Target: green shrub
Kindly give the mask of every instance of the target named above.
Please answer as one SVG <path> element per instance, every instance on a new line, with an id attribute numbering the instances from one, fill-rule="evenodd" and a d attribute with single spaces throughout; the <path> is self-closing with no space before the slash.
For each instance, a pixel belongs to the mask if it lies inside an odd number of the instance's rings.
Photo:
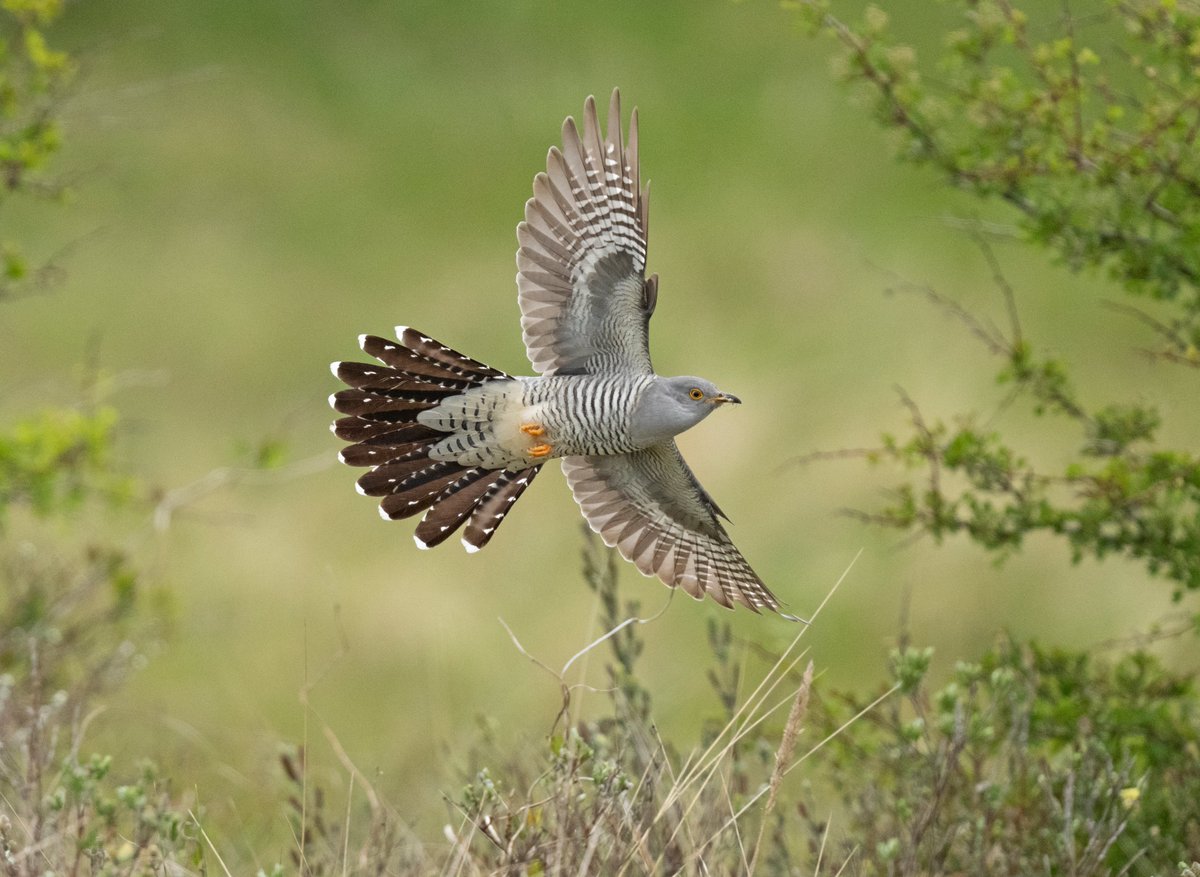
<path id="1" fill-rule="evenodd" d="M 1016 236 L 1033 247 L 1050 250 L 1068 269 L 1108 275 L 1117 290 L 1153 300 L 1154 311 L 1120 306 L 1155 334 L 1158 360 L 1200 370 L 1200 80 L 1197 74 L 1200 8 L 1193 0 L 1110 0 L 1078 14 L 1067 4 L 1022 8 L 1008 0 L 953 0 L 963 26 L 944 35 L 944 51 L 935 59 L 896 38 L 884 9 L 872 5 L 857 28 L 830 14 L 826 1 L 792 2 L 808 24 L 839 39 L 844 77 L 868 93 L 880 125 L 899 133 L 899 157 L 935 170 L 948 185 L 1011 207 Z M 942 538 L 961 533 L 1002 557 L 1018 549 L 1029 533 L 1046 532 L 1067 542 L 1074 559 L 1125 554 L 1176 585 L 1175 596 L 1200 588 L 1200 457 L 1193 448 L 1163 447 L 1156 435 L 1162 417 L 1152 404 L 1122 400 L 1086 401 L 1073 385 L 1069 361 L 1040 353 L 1022 331 L 1013 291 L 982 232 L 975 232 L 1006 307 L 1008 329 L 1002 330 L 928 287 L 908 285 L 957 317 L 1003 363 L 996 378 L 1009 391 L 998 410 L 1020 401 L 1046 420 L 1046 434 L 1070 430 L 1077 438 L 1077 453 L 1052 469 L 1036 463 L 986 417 L 973 413 L 929 421 L 907 397 L 913 431 L 907 438 L 885 435 L 879 448 L 861 453 L 871 461 L 925 474 L 897 484 L 892 504 L 859 516 L 876 523 Z"/>
<path id="2" fill-rule="evenodd" d="M 167 862 L 196 869 L 203 865 L 196 818 L 170 793 L 170 782 L 149 762 L 132 771 L 115 766 L 108 755 L 86 755 L 87 731 L 101 697 L 121 682 L 143 658 L 134 640 L 151 636 L 157 615 L 146 610 L 143 582 L 134 559 L 120 546 L 92 541 L 81 549 L 63 544 L 54 525 L 75 521 L 81 506 L 113 503 L 110 483 L 129 484 L 109 464 L 112 414 L 91 418 L 64 412 L 28 420 L 0 439 L 3 487 L 0 491 L 0 873 L 15 877 L 47 874 L 162 875 Z M 2 522 L 26 506 L 48 525 L 41 530 L 26 525 L 21 539 L 9 538 Z"/>
<path id="3" fill-rule="evenodd" d="M 894 652 L 892 672 L 904 695 L 887 700 L 835 737 L 818 760 L 819 776 L 842 802 L 842 825 L 834 827 L 835 849 L 855 863 L 852 873 L 908 875 L 939 873 L 1004 874 L 1165 874 L 1195 852 L 1200 841 L 1200 750 L 1200 698 L 1191 677 L 1170 673 L 1151 655 L 1137 650 L 1107 662 L 1084 652 L 1069 652 L 1004 638 L 972 663 L 959 663 L 950 682 L 934 690 L 923 679 L 930 653 L 910 650 Z M 832 733 L 865 706 L 858 697 L 835 695 L 816 697 L 812 712 L 818 735 Z M 826 842 L 827 818 L 809 816 L 810 847 Z"/>

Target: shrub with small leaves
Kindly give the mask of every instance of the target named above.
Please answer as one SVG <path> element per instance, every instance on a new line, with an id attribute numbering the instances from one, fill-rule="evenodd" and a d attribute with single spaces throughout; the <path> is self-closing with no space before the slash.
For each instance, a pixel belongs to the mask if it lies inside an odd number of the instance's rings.
<path id="1" fill-rule="evenodd" d="M 140 656 L 126 635 L 136 628 L 148 633 L 147 618 L 139 612 L 137 580 L 124 561 L 98 553 L 90 563 L 76 569 L 61 560 L 53 565 L 7 561 L 0 590 L 0 849 L 3 853 L 0 872 L 13 877 L 51 873 L 86 873 L 98 875 L 158 875 L 168 862 L 197 869 L 204 863 L 195 819 L 169 790 L 169 784 L 149 762 L 124 782 L 108 756 L 79 756 L 96 697 L 121 681 Z"/>
<path id="2" fill-rule="evenodd" d="M 204 866 L 195 816 L 170 792 L 169 783 L 148 762 L 127 779 L 106 755 L 81 756 L 96 698 L 120 683 L 142 658 L 135 639 L 152 637 L 160 618 L 145 607 L 145 586 L 135 560 L 121 547 L 96 541 L 82 548 L 63 546 L 27 521 L 21 540 L 11 539 L 0 525 L 0 873 L 13 877 L 58 873 L 106 875 L 160 875 L 170 866 L 179 875 Z M 115 497 L 108 485 L 130 483 L 110 465 L 111 420 L 64 412 L 30 420 L 0 439 L 0 523 L 19 506 L 33 509 L 32 521 L 47 521 L 46 531 L 73 519 L 86 505 L 110 507 Z"/>
<path id="3" fill-rule="evenodd" d="M 1052 248 L 1071 268 L 1103 267 L 1129 291 L 1178 302 L 1186 323 L 1180 355 L 1200 346 L 1200 253 L 1195 246 L 1200 217 L 1200 151 L 1194 148 L 1200 129 L 1200 78 L 1196 74 L 1200 41 L 1200 7 L 1192 0 L 1113 0 L 1091 4 L 1082 15 L 1065 3 L 1024 8 L 1009 0 L 957 0 L 963 26 L 944 35 L 944 52 L 933 61 L 894 39 L 888 14 L 879 6 L 869 7 L 860 26 L 854 28 L 830 14 L 826 0 L 792 1 L 813 28 L 831 33 L 843 44 L 843 77 L 866 87 L 881 123 L 901 133 L 900 157 L 938 169 L 951 185 L 1012 204 L 1030 241 Z"/>
<path id="4" fill-rule="evenodd" d="M 973 663 L 959 662 L 950 681 L 932 690 L 925 678 L 931 653 L 906 649 L 892 653 L 892 669 L 902 697 L 888 699 L 832 738 L 816 763 L 842 800 L 847 815 L 835 832 L 841 854 L 818 873 L 834 873 L 847 857 L 857 874 L 921 875 L 932 873 L 1013 874 L 1049 873 L 1154 875 L 1164 873 L 1200 844 L 1200 752 L 1200 697 L 1191 678 L 1170 673 L 1146 652 L 1134 651 L 1108 663 L 1087 654 L 1020 644 L 1006 638 Z M 834 694 L 818 697 L 812 713 L 820 734 L 832 734 L 866 706 L 858 697 Z M 826 843 L 827 821 L 809 816 L 810 848 Z"/>
<path id="5" fill-rule="evenodd" d="M 883 7 L 870 6 L 856 27 L 833 15 L 826 0 L 792 0 L 812 29 L 833 35 L 840 42 L 843 77 L 868 93 L 880 123 L 900 135 L 899 157 L 935 169 L 948 185 L 1012 207 L 1018 235 L 1030 245 L 1051 250 L 1071 270 L 1105 273 L 1118 291 L 1154 299 L 1159 316 L 1121 305 L 1158 338 L 1157 359 L 1200 370 L 1200 5 L 1193 0 L 1109 0 L 1090 4 L 1085 13 L 1068 3 L 1023 7 L 1011 0 L 947 0 L 961 15 L 961 27 L 945 34 L 937 58 L 899 41 Z M 910 438 L 885 436 L 880 447 L 860 453 L 872 462 L 925 471 L 926 478 L 901 482 L 890 505 L 859 516 L 873 522 L 942 538 L 961 533 L 1002 557 L 1019 549 L 1026 535 L 1042 531 L 1066 540 L 1075 559 L 1122 554 L 1176 584 L 1175 597 L 1200 588 L 1200 456 L 1194 448 L 1163 448 L 1156 435 L 1162 419 L 1155 406 L 1119 400 L 1090 403 L 1074 388 L 1067 360 L 1038 354 L 1021 330 L 1015 295 L 984 235 L 976 237 L 1007 308 L 1009 329 L 1006 334 L 931 288 L 906 284 L 951 314 L 1003 362 L 996 379 L 1008 391 L 998 410 L 1022 399 L 1058 433 L 1064 426 L 1078 435 L 1077 453 L 1058 467 L 1036 462 L 979 413 L 927 420 L 906 396 L 913 428 Z"/>

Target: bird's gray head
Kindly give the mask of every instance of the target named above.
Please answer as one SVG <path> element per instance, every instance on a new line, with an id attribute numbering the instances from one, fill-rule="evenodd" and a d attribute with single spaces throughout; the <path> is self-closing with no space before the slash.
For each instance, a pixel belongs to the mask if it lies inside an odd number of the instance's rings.
<path id="1" fill-rule="evenodd" d="M 741 403 L 737 397 L 719 391 L 710 381 L 694 376 L 659 377 L 643 392 L 633 413 L 630 437 L 640 446 L 648 446 L 667 439 L 683 432 L 702 420 L 723 403 Z"/>

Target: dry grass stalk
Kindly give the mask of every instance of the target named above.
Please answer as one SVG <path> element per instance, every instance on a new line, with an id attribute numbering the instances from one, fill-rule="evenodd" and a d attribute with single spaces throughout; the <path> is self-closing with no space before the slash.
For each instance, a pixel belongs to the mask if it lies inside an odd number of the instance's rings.
<path id="1" fill-rule="evenodd" d="M 768 795 L 759 826 L 758 836 L 747 874 L 753 875 L 757 864 L 768 819 L 775 806 L 779 787 L 784 776 L 790 767 L 795 751 L 796 742 L 807 711 L 814 670 L 813 663 L 810 659 L 801 682 L 796 692 L 776 755 L 776 763 L 768 784 Z"/>

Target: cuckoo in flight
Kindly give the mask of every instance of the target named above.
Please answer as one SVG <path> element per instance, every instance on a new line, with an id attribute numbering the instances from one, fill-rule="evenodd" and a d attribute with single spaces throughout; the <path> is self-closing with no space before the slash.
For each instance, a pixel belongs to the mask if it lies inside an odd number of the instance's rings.
<path id="1" fill-rule="evenodd" d="M 537 175 L 518 230 L 517 281 L 523 339 L 536 377 L 515 377 L 471 359 L 408 327 L 397 328 L 397 340 L 361 335 L 361 348 L 379 363 L 335 362 L 332 372 L 349 387 L 330 397 L 339 417 L 332 430 L 349 444 L 339 455 L 344 464 L 371 468 L 356 482 L 362 494 L 381 498 L 381 514 L 390 520 L 424 514 L 414 533 L 418 547 L 432 547 L 463 528 L 462 542 L 470 553 L 485 547 L 516 500 L 548 461 L 558 457 L 574 497 L 592 529 L 641 571 L 700 599 L 706 594 L 722 605 L 779 611 L 780 605 L 732 542 L 718 518 L 724 516 L 681 457 L 673 437 L 699 423 L 719 407 L 740 401 L 701 377 L 661 377 L 653 371 L 648 346 L 648 324 L 656 305 L 657 275 L 645 278 L 649 194 L 639 181 L 637 110 L 631 116 L 628 142 L 622 140 L 618 91 L 612 92 L 606 136 L 601 135 L 594 99 L 586 99 L 581 133 L 570 116 L 563 122 L 563 149 L 550 148 L 546 172 Z"/>

